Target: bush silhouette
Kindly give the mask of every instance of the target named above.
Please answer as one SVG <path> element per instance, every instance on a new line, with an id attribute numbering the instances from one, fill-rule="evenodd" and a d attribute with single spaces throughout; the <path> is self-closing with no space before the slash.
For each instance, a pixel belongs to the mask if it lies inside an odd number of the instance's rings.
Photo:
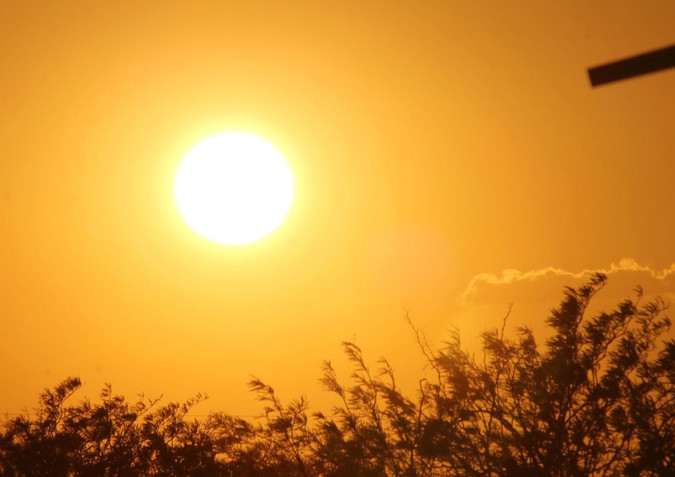
<path id="1" fill-rule="evenodd" d="M 420 379 L 416 397 L 405 396 L 398 387 L 391 366 L 382 358 L 374 372 L 366 365 L 361 349 L 349 341 L 342 344 L 354 368 L 349 386 L 339 382 L 331 362 L 324 362 L 321 383 L 339 398 L 339 405 L 327 413 L 311 413 L 304 397 L 284 405 L 270 386 L 254 378 L 249 385 L 263 404 L 263 416 L 252 422 L 224 413 L 214 413 L 201 420 L 187 418 L 188 411 L 206 396 L 198 395 L 184 403 L 165 404 L 142 397 L 131 403 L 105 386 L 97 403 L 84 401 L 72 406 L 65 402 L 81 385 L 79 378 L 69 378 L 41 395 L 36 413 L 5 420 L 0 431 L 0 475 L 9 476 L 409 476 L 585 476 L 596 475 L 675 476 L 675 341 L 663 338 L 670 326 L 662 299 L 642 303 L 642 290 L 610 311 L 586 317 L 587 306 L 606 282 L 606 276 L 596 273 L 584 287 L 565 289 L 563 300 L 546 321 L 552 332 L 543 349 L 537 346 L 532 330 L 521 326 L 514 338 L 505 337 L 505 325 L 484 332 L 479 357 L 462 350 L 457 332 L 438 351 L 429 347 L 423 334 L 415 329 L 418 344 L 426 358 L 433 377 Z"/>

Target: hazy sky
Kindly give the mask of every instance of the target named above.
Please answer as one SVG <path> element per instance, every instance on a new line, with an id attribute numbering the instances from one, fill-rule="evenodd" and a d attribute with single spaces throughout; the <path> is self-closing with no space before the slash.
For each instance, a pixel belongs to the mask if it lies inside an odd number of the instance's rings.
<path id="1" fill-rule="evenodd" d="M 199 408 L 250 414 L 260 408 L 245 387 L 251 373 L 273 385 L 286 400 L 307 392 L 311 402 L 321 403 L 317 382 L 322 359 L 334 359 L 347 377 L 339 342 L 355 338 L 373 362 L 382 353 L 413 386 L 422 372 L 404 310 L 437 344 L 453 324 L 471 340 L 485 327 L 499 324 L 509 302 L 515 302 L 511 323 L 540 323 L 561 295 L 561 287 L 584 282 L 573 274 L 598 269 L 613 271 L 603 297 L 611 304 L 629 295 L 634 284 L 675 299 L 675 200 L 675 69 L 591 90 L 587 67 L 675 43 L 675 1 L 468 2 L 464 1 L 212 1 L 10 1 L 0 3 L 0 412 L 15 412 L 34 403 L 39 391 L 69 375 L 81 375 L 91 396 L 107 381 L 129 397 L 140 391 L 179 400 L 205 390 L 212 398 Z M 180 217 L 173 199 L 173 179 L 181 157 L 200 139 L 227 130 L 246 131 L 268 139 L 286 156 L 295 177 L 295 200 L 286 222 L 270 236 L 247 246 L 222 246 L 197 236 Z"/>

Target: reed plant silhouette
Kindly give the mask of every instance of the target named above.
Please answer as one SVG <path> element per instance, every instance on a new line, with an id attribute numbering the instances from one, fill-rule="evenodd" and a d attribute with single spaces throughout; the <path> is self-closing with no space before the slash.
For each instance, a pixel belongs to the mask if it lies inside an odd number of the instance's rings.
<path id="1" fill-rule="evenodd" d="M 643 302 L 642 289 L 610 311 L 587 317 L 588 305 L 608 279 L 598 273 L 580 288 L 566 288 L 562 302 L 546 319 L 552 333 L 544 346 L 538 346 L 531 328 L 519 327 L 513 337 L 506 336 L 506 317 L 501 327 L 489 329 L 482 334 L 482 352 L 475 355 L 463 349 L 457 332 L 437 350 L 430 347 L 423 333 L 413 327 L 418 346 L 430 368 L 413 396 L 406 396 L 398 387 L 392 367 L 382 358 L 373 371 L 367 364 L 361 349 L 352 342 L 343 342 L 344 351 L 354 367 L 349 384 L 341 383 L 331 362 L 324 362 L 321 383 L 338 398 L 338 405 L 326 412 L 312 412 L 305 397 L 284 404 L 272 387 L 255 378 L 248 384 L 264 405 L 260 419 L 250 421 L 220 411 L 202 419 L 188 418 L 190 409 L 207 396 L 198 395 L 184 403 L 163 403 L 140 396 L 134 403 L 114 394 L 110 386 L 104 388 L 97 403 L 85 400 L 73 405 L 66 402 L 81 385 L 79 378 L 69 378 L 40 396 L 36 413 L 5 419 L 0 430 L 0 476 L 325 476 L 338 477 L 381 476 L 675 476 L 675 340 L 666 338 L 670 324 L 663 299 Z"/>

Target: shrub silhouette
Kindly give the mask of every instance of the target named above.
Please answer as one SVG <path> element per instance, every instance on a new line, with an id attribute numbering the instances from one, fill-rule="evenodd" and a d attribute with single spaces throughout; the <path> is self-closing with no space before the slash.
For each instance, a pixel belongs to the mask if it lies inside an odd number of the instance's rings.
<path id="1" fill-rule="evenodd" d="M 98 401 L 67 405 L 66 401 L 81 385 L 79 378 L 69 378 L 41 395 L 36 413 L 5 420 L 0 431 L 0 474 L 4 476 L 384 476 L 583 476 L 596 475 L 675 476 L 675 340 L 663 338 L 670 326 L 662 299 L 642 303 L 642 290 L 636 289 L 636 298 L 623 301 L 614 310 L 586 317 L 587 306 L 606 282 L 606 276 L 597 273 L 584 287 L 565 289 L 563 300 L 546 321 L 553 333 L 540 350 L 530 329 L 521 326 L 514 338 L 505 337 L 505 324 L 482 334 L 482 353 L 477 357 L 463 350 L 457 332 L 438 350 L 431 349 L 422 333 L 415 329 L 418 344 L 426 358 L 433 377 L 420 379 L 416 397 L 405 396 L 398 387 L 390 364 L 382 358 L 375 372 L 366 365 L 361 349 L 349 341 L 342 344 L 354 368 L 349 386 L 339 382 L 331 362 L 324 362 L 321 383 L 339 398 L 339 405 L 327 413 L 311 413 L 304 397 L 284 405 L 271 387 L 255 378 L 249 384 L 263 404 L 263 416 L 252 422 L 224 413 L 214 413 L 201 420 L 186 417 L 190 409 L 206 397 L 200 394 L 184 403 L 165 404 L 142 397 L 131 403 L 105 386 Z"/>

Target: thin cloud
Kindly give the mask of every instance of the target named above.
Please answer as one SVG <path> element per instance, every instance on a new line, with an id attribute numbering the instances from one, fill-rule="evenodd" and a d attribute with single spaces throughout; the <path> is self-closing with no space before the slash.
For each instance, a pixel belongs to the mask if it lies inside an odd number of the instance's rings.
<path id="1" fill-rule="evenodd" d="M 653 268 L 645 265 L 641 265 L 635 260 L 631 258 L 623 258 L 617 263 L 612 263 L 608 268 L 602 269 L 588 269 L 578 272 L 573 272 L 559 268 L 553 267 L 548 267 L 540 269 L 527 271 L 522 271 L 515 269 L 505 269 L 500 274 L 490 273 L 481 273 L 473 277 L 469 282 L 465 290 L 461 295 L 461 303 L 467 303 L 471 297 L 475 296 L 478 292 L 478 286 L 481 284 L 496 285 L 507 285 L 525 281 L 533 281 L 543 277 L 552 276 L 561 276 L 575 278 L 582 278 L 598 272 L 608 275 L 620 272 L 636 272 L 645 273 L 653 278 L 657 280 L 663 280 L 672 275 L 675 275 L 675 262 L 669 267 L 659 270 Z"/>

